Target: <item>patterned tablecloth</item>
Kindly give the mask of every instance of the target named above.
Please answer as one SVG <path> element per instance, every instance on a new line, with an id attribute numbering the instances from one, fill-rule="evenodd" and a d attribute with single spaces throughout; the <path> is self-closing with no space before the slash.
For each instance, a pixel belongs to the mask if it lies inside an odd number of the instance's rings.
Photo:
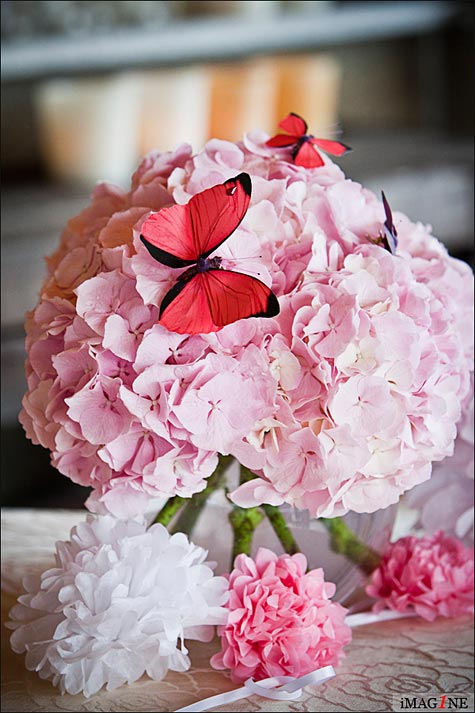
<path id="1" fill-rule="evenodd" d="M 400 701 L 403 696 L 423 698 L 457 694 L 466 698 L 469 712 L 473 710 L 473 623 L 470 617 L 451 620 L 438 619 L 434 624 L 418 619 L 398 620 L 358 627 L 354 630 L 352 643 L 347 647 L 347 657 L 337 670 L 337 676 L 319 688 L 307 688 L 299 700 L 290 702 L 266 700 L 256 696 L 215 709 L 221 711 L 380 711 L 401 710 Z M 52 563 L 55 540 L 68 538 L 70 528 L 84 517 L 84 512 L 68 511 L 7 509 L 2 512 L 2 708 L 4 712 L 108 711 L 172 711 L 200 699 L 235 688 L 225 673 L 211 670 L 207 661 L 217 649 L 217 640 L 209 644 L 194 643 L 189 645 L 193 667 L 186 673 L 169 673 L 164 681 L 154 682 L 144 678 L 131 686 L 124 686 L 112 692 L 103 691 L 87 699 L 80 695 L 60 695 L 52 685 L 24 668 L 23 657 L 12 653 L 9 646 L 9 636 L 4 627 L 8 612 L 20 590 L 22 577 L 28 573 L 42 570 Z"/>

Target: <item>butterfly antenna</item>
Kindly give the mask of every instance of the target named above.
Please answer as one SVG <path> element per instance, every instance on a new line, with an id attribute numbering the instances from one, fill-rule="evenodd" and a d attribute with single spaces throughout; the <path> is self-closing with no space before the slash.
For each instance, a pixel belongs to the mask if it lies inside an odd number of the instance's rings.
<path id="1" fill-rule="evenodd" d="M 319 127 L 318 132 L 332 137 L 339 136 L 343 135 L 343 130 L 340 123 L 336 121 L 336 123 L 323 127 Z"/>
<path id="2" fill-rule="evenodd" d="M 223 260 L 225 269 L 226 264 L 233 267 L 231 268 L 238 271 L 241 264 L 244 269 L 246 262 L 255 262 L 258 260 L 262 260 L 262 254 L 257 256 L 248 256 L 240 257 L 224 258 Z M 261 274 L 259 271 L 252 270 L 245 268 L 246 274 L 257 276 Z"/>
<path id="3" fill-rule="evenodd" d="M 262 273 L 258 272 L 260 271 L 250 270 L 246 268 L 244 273 L 251 275 L 258 276 Z M 243 260 L 245 259 L 237 261 L 233 261 L 234 265 L 233 268 L 237 271 L 239 271 L 240 262 L 241 263 L 245 261 Z M 243 267 L 244 269 L 244 264 Z"/>
<path id="4" fill-rule="evenodd" d="M 241 261 L 261 259 L 264 257 L 261 255 L 256 255 L 258 256 L 252 256 L 240 257 L 232 258 L 241 262 Z"/>

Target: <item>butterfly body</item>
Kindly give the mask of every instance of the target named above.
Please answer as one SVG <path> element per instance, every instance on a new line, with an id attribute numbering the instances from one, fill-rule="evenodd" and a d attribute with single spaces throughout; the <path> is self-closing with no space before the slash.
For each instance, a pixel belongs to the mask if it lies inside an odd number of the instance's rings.
<path id="1" fill-rule="evenodd" d="M 311 139 L 314 139 L 313 135 L 304 135 L 299 137 L 296 142 L 292 149 L 291 153 L 292 159 L 295 163 L 295 161 L 303 145 L 310 142 L 311 144 Z"/>
<path id="2" fill-rule="evenodd" d="M 212 269 L 220 269 L 221 267 L 222 257 L 217 256 L 213 258 L 208 258 L 200 257 L 197 263 L 197 268 L 198 272 L 206 272 Z"/>
<path id="3" fill-rule="evenodd" d="M 160 305 L 159 322 L 172 331 L 184 334 L 212 333 L 237 320 L 250 317 L 271 317 L 279 313 L 279 302 L 269 287 L 255 277 L 223 268 L 221 256 L 210 256 L 234 231 L 241 222 L 248 208 L 251 192 L 251 181 L 248 174 L 242 173 L 236 177 L 193 196 L 188 204 L 172 206 L 150 216 L 142 226 L 141 240 L 151 255 L 159 262 L 173 268 L 189 267 L 178 278 L 176 283 L 165 295 Z"/>
<path id="4" fill-rule="evenodd" d="M 202 257 L 198 259 L 197 263 L 180 275 L 177 282 L 186 282 L 199 273 L 204 273 L 213 270 L 221 269 L 222 257 L 216 256 L 212 258 Z"/>

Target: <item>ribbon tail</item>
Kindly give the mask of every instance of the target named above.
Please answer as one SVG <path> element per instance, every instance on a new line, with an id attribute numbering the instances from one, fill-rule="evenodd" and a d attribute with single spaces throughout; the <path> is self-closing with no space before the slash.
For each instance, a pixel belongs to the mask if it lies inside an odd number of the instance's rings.
<path id="1" fill-rule="evenodd" d="M 391 620 L 405 618 L 413 618 L 419 616 L 415 611 L 401 612 L 390 610 L 382 611 L 378 613 L 364 612 L 348 615 L 345 619 L 345 623 L 352 628 L 354 627 Z"/>
<path id="2" fill-rule="evenodd" d="M 240 700 L 249 696 L 249 692 L 244 685 L 240 688 L 224 693 L 215 695 L 207 698 L 185 707 L 179 709 L 174 713 L 199 713 L 207 711 L 211 708 L 231 703 Z"/>

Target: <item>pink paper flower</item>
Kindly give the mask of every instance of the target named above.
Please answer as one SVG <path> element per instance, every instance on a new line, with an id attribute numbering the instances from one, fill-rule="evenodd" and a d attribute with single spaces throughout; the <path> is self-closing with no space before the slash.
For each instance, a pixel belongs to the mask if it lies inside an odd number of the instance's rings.
<path id="1" fill-rule="evenodd" d="M 474 549 L 466 547 L 457 539 L 445 536 L 441 530 L 433 535 L 421 538 L 410 536 L 402 538 L 389 546 L 380 565 L 372 575 L 372 579 L 366 590 L 369 595 L 378 599 L 373 608 L 377 612 L 387 608 L 402 612 L 413 607 L 417 614 L 426 619 L 432 621 L 438 616 L 449 617 L 472 613 L 474 609 Z"/>
<path id="2" fill-rule="evenodd" d="M 343 648 L 351 639 L 351 631 L 344 621 L 346 609 L 330 600 L 335 591 L 335 585 L 324 581 L 323 569 L 317 569 L 306 573 L 307 561 L 303 554 L 277 556 L 269 550 L 260 547 L 255 560 L 243 554 L 237 557 L 229 579 L 228 622 L 219 629 L 222 651 L 211 658 L 211 665 L 218 669 L 230 669 L 233 682 L 242 682 L 252 677 L 257 681 L 276 675 L 302 676 L 320 667 L 337 664 L 343 655 Z"/>

